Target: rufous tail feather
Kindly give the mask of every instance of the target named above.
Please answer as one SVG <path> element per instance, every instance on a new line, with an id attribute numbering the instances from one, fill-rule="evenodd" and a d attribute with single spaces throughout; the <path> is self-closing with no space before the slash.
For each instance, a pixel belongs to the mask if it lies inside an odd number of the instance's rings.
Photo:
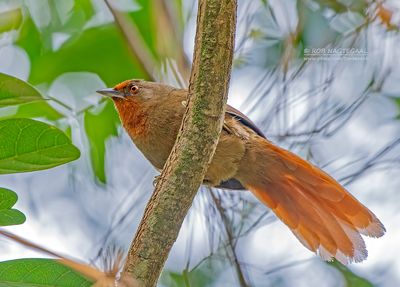
<path id="1" fill-rule="evenodd" d="M 363 261 L 367 256 L 367 250 L 361 234 L 372 237 L 380 237 L 386 232 L 383 225 L 371 211 L 362 204 L 334 179 L 323 171 L 290 152 L 275 146 L 261 137 L 253 142 L 254 148 L 250 149 L 253 154 L 247 154 L 246 160 L 255 162 L 254 168 L 242 173 L 241 183 L 274 212 L 291 230 L 304 246 L 317 253 L 325 260 L 331 260 L 335 258 L 343 264 Z"/>

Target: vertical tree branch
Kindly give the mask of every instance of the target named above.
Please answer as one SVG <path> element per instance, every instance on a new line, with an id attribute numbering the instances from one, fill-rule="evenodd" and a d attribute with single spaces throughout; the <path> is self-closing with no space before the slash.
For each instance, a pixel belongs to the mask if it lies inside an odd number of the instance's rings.
<path id="1" fill-rule="evenodd" d="M 203 180 L 204 176 L 215 150 L 223 123 L 232 63 L 236 22 L 236 0 L 199 0 L 197 24 L 193 65 L 190 80 L 187 108 L 177 140 L 164 168 L 153 194 L 147 206 L 138 230 L 130 248 L 124 269 L 124 273 L 128 273 L 141 282 L 143 286 L 155 286 L 170 250 L 177 237 L 183 221 L 192 203 L 194 197 Z"/>

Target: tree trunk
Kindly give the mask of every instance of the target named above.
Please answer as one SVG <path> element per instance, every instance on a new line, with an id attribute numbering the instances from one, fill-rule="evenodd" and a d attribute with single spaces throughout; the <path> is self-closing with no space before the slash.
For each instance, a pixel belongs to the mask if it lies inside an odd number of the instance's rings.
<path id="1" fill-rule="evenodd" d="M 141 282 L 142 286 L 150 287 L 155 286 L 173 244 L 176 240 L 183 221 L 202 182 L 206 171 L 216 148 L 223 123 L 233 57 L 237 7 L 236 0 L 199 0 L 194 57 L 189 86 L 188 104 L 177 140 L 158 181 L 154 192 L 147 206 L 138 230 L 129 251 L 127 261 L 124 267 L 124 273 L 128 273 Z"/>

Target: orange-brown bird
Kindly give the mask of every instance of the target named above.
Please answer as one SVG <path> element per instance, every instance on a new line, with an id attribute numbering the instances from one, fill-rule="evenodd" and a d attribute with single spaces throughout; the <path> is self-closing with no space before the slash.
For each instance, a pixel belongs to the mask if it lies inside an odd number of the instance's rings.
<path id="1" fill-rule="evenodd" d="M 296 155 L 271 143 L 250 119 L 234 108 L 227 106 L 223 127 L 216 150 L 205 176 L 204 184 L 214 187 L 238 190 L 247 189 L 272 210 L 291 230 L 303 245 L 326 260 L 334 258 L 343 263 L 359 262 L 367 258 L 367 251 L 362 235 L 380 238 L 385 232 L 384 226 L 371 211 L 362 204 L 334 179 L 322 170 Z M 123 125 L 135 144 L 158 171 L 162 169 L 173 147 L 185 110 L 188 91 L 163 84 L 138 80 L 127 80 L 110 89 L 103 89 L 98 92 L 113 99 Z"/>

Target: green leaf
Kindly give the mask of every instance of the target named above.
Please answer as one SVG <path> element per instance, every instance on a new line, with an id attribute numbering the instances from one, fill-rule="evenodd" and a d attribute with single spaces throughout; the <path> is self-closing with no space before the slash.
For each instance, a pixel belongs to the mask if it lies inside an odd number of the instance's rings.
<path id="1" fill-rule="evenodd" d="M 0 226 L 4 226 L 15 225 L 21 224 L 25 222 L 26 218 L 24 214 L 18 210 L 12 208 L 17 201 L 18 197 L 16 193 L 10 190 L 4 188 L 0 188 Z"/>
<path id="2" fill-rule="evenodd" d="M 59 263 L 55 260 L 49 259 L 18 259 L 15 260 L 0 262 L 0 287 L 8 287 L 12 286 L 25 287 L 35 287 L 39 286 L 46 287 L 53 287 L 57 286 L 62 287 L 79 287 L 92 286 L 93 283 L 78 273 Z"/>
<path id="3" fill-rule="evenodd" d="M 75 160 L 80 156 L 79 150 L 72 144 L 70 139 L 61 131 L 54 127 L 41 122 L 29 119 L 10 119 L 1 121 L 0 122 L 0 155 L 0 174 L 10 173 L 25 172 L 47 169 L 53 167 Z"/>
<path id="4" fill-rule="evenodd" d="M 16 112 L 12 117 L 15 118 L 46 118 L 47 120 L 54 121 L 61 119 L 64 116 L 57 111 L 47 102 L 45 101 L 41 101 L 43 102 L 34 102 L 26 104 L 19 106 Z"/>
<path id="5" fill-rule="evenodd" d="M 397 104 L 399 111 L 398 115 L 397 115 L 396 119 L 400 119 L 400 98 L 396 98 L 395 101 L 396 105 Z"/>
<path id="6" fill-rule="evenodd" d="M 34 87 L 23 81 L 19 79 L 6 74 L 0 73 L 0 107 L 3 107 L 13 105 L 17 105 L 36 101 L 43 100 L 43 99 L 39 91 L 37 91 Z"/>
<path id="7" fill-rule="evenodd" d="M 218 274 L 223 270 L 223 265 L 213 265 L 210 259 L 208 259 L 197 267 L 190 271 L 186 269 L 183 270 L 182 273 L 165 270 L 162 274 L 160 279 L 160 283 L 166 286 L 173 287 L 199 287 L 212 286 L 218 278 Z"/>
<path id="8" fill-rule="evenodd" d="M 41 101 L 39 102 L 33 102 L 17 106 L 2 108 L 0 108 L 0 120 L 3 120 L 13 118 L 28 118 L 45 119 L 52 122 L 55 122 L 65 117 L 57 111 L 46 101 Z"/>
<path id="9" fill-rule="evenodd" d="M 117 129 L 119 125 L 119 120 L 118 115 L 111 101 L 108 101 L 103 108 L 100 113 L 94 113 L 90 110 L 85 113 L 85 128 L 87 136 L 89 140 L 91 161 L 94 172 L 96 176 L 102 183 L 106 183 L 105 164 L 105 144 L 108 138 L 112 136 L 118 136 Z"/>
<path id="10" fill-rule="evenodd" d="M 7 11 L 5 11 L 0 13 L 0 33 L 14 29 L 16 29 L 21 25 L 22 21 L 22 12 L 20 8 L 19 8 Z"/>
<path id="11" fill-rule="evenodd" d="M 113 86 L 122 81 L 128 79 L 137 78 L 141 79 L 146 76 L 140 69 L 137 60 L 133 57 L 120 32 L 115 26 L 111 24 L 85 30 L 75 40 L 68 40 L 60 49 L 55 52 L 51 52 L 44 49 L 43 44 L 40 40 L 40 34 L 32 23 L 28 21 L 23 28 L 23 32 L 18 42 L 26 50 L 30 57 L 31 61 L 31 70 L 29 82 L 35 84 L 50 83 L 63 73 L 81 71 L 87 71 L 98 74 L 101 79 L 109 86 Z M 99 66 L 99 59 L 103 60 Z"/>
<path id="12" fill-rule="evenodd" d="M 333 9 L 336 13 L 340 13 L 348 11 L 348 10 L 360 12 L 364 12 L 365 14 L 365 11 L 368 6 L 368 2 L 364 0 L 349 0 L 345 1 L 339 0 L 314 0 L 323 7 Z"/>
<path id="13" fill-rule="evenodd" d="M 333 267 L 341 273 L 344 279 L 346 284 L 345 286 L 348 287 L 375 287 L 372 283 L 365 279 L 355 274 L 348 268 L 337 261 L 334 261 L 326 263 Z"/>
<path id="14" fill-rule="evenodd" d="M 23 24 L 20 29 L 19 33 L 19 37 L 16 44 L 25 50 L 28 54 L 31 61 L 31 66 L 33 61 L 39 58 L 43 55 L 45 51 L 40 33 L 30 17 L 25 17 Z"/>
<path id="15" fill-rule="evenodd" d="M 92 17 L 94 13 L 94 9 L 92 5 L 92 1 L 90 0 L 75 0 L 74 7 L 74 12 L 77 13 L 83 12 L 85 16 L 85 19 L 88 20 Z"/>

